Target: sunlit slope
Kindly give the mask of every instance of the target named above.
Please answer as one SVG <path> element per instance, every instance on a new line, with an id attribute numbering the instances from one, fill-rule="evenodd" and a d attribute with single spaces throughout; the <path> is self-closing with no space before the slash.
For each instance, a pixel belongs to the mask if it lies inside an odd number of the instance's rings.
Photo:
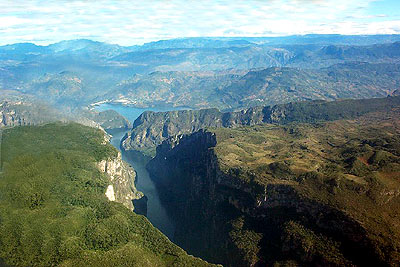
<path id="1" fill-rule="evenodd" d="M 400 262 L 398 251 L 400 247 L 400 218 L 398 214 L 400 206 L 400 110 L 397 109 L 387 113 L 372 113 L 354 120 L 345 120 L 316 124 L 290 124 L 286 126 L 268 125 L 229 129 L 215 129 L 217 140 L 215 150 L 221 170 L 227 175 L 234 177 L 254 189 L 253 196 L 260 208 L 295 207 L 297 215 L 286 215 L 288 222 L 283 224 L 281 242 L 281 251 L 292 259 L 301 262 L 321 262 L 327 264 L 349 264 L 348 260 L 356 262 L 362 258 L 360 247 L 370 251 L 372 258 L 393 266 Z M 329 219 L 323 213 L 330 209 L 336 210 L 355 223 L 357 227 L 338 223 L 339 217 Z M 310 203 L 326 206 L 318 216 Z M 286 197 L 273 188 L 286 188 L 290 193 Z M 349 241 L 358 242 L 358 245 L 348 245 Z M 308 213 L 309 219 L 301 217 Z M 349 249 L 353 246 L 354 250 L 352 254 Z M 358 226 L 361 230 L 355 231 Z"/>
<path id="2" fill-rule="evenodd" d="M 159 231 L 151 225 L 145 217 L 135 214 L 121 204 L 109 201 L 104 194 L 108 183 L 106 176 L 96 167 L 96 162 L 117 156 L 117 151 L 109 144 L 105 142 L 104 135 L 101 131 L 76 124 L 55 123 L 43 126 L 18 127 L 4 131 L 1 150 L 3 171 L 0 177 L 0 256 L 9 264 L 19 266 L 171 266 L 202 266 L 208 265 L 199 259 L 189 256 L 181 249 L 172 243 Z"/>

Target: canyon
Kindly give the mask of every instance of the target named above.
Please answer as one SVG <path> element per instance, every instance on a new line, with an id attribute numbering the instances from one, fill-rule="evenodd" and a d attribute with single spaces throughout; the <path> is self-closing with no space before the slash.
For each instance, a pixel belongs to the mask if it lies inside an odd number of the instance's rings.
<path id="1" fill-rule="evenodd" d="M 175 242 L 186 250 L 212 262 L 222 263 L 227 266 L 248 266 L 268 264 L 299 265 L 361 266 L 371 264 L 385 266 L 397 265 L 400 259 L 397 252 L 398 242 L 398 219 L 395 214 L 399 206 L 398 179 L 400 163 L 398 139 L 399 127 L 398 107 L 388 112 L 372 112 L 350 120 L 335 120 L 331 122 L 312 124 L 306 123 L 282 125 L 269 124 L 231 128 L 200 130 L 190 134 L 171 137 L 158 146 L 156 156 L 148 163 L 148 168 L 160 190 L 170 212 L 177 220 Z"/>
<path id="2" fill-rule="evenodd" d="M 266 38 L 188 38 L 160 41 L 137 46 L 122 46 L 87 40 L 70 40 L 44 46 L 26 43 L 0 46 L 0 229 L 0 262 L 18 266 L 100 266 L 212 266 L 219 263 L 228 266 L 395 266 L 400 264 L 400 239 L 398 211 L 400 207 L 400 129 L 399 122 L 400 98 L 399 35 L 344 36 L 338 35 L 305 35 L 301 36 Z"/>

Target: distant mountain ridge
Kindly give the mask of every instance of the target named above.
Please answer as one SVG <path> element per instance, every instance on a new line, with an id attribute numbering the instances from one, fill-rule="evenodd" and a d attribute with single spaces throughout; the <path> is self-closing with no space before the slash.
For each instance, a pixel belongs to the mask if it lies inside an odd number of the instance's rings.
<path id="1" fill-rule="evenodd" d="M 274 104 L 317 99 L 332 100 L 343 98 L 360 98 L 383 97 L 392 93 L 395 89 L 400 87 L 400 65 L 384 63 L 380 64 L 372 64 L 360 62 L 349 62 L 331 66 L 331 67 L 314 70 L 284 67 L 273 67 L 265 69 L 245 71 L 232 70 L 228 71 L 200 72 L 156 72 L 146 75 L 138 76 L 121 84 L 115 89 L 100 98 L 118 102 L 123 100 L 134 105 L 147 106 L 155 105 L 174 106 L 186 106 L 194 108 L 202 108 L 217 107 L 221 109 L 237 109 L 254 106 Z"/>
<path id="2" fill-rule="evenodd" d="M 225 109 L 243 108 L 258 105 L 265 105 L 312 99 L 360 98 L 386 96 L 399 87 L 396 66 L 400 61 L 400 35 L 352 36 L 328 35 L 307 35 L 273 38 L 188 38 L 159 41 L 139 46 L 126 47 L 83 39 L 64 41 L 46 46 L 39 46 L 27 43 L 0 46 L 0 91 L 13 90 L 17 93 L 47 99 L 50 103 L 67 106 L 86 106 L 95 102 L 103 101 L 129 104 L 140 107 L 149 107 L 157 105 L 170 106 L 188 106 L 194 108 L 204 108 L 217 107 Z M 365 62 L 370 64 L 392 64 L 393 74 L 388 66 L 375 65 L 376 71 L 371 67 L 360 68 L 360 63 L 354 62 Z M 378 68 L 386 70 L 381 79 Z M 341 75 L 341 68 L 346 69 Z M 342 64 L 338 67 L 331 66 Z"/>
<path id="3" fill-rule="evenodd" d="M 212 47 L 222 47 L 247 44 L 253 43 L 258 44 L 262 43 L 267 44 L 319 44 L 358 45 L 369 45 L 381 43 L 392 43 L 400 40 L 400 34 L 394 34 L 362 35 L 320 34 L 308 34 L 304 35 L 294 35 L 278 37 L 248 37 L 244 36 L 240 37 L 189 37 L 161 40 L 145 43 L 142 45 L 125 46 L 116 44 L 108 44 L 117 47 L 128 47 L 132 49 L 179 48 Z M 107 44 L 106 42 L 96 41 L 88 39 L 74 39 L 70 40 L 65 40 L 47 45 L 37 45 L 33 43 L 18 43 L 5 45 L 3 46 L 28 45 L 33 45 L 39 47 L 59 46 L 62 44 L 84 44 L 88 45 L 97 44 Z"/>

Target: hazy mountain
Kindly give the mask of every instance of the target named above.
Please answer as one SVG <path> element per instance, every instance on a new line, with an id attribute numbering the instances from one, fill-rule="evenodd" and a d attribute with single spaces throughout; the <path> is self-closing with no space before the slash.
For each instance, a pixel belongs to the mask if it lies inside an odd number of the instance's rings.
<path id="1" fill-rule="evenodd" d="M 314 98 L 331 99 L 338 97 L 361 97 L 382 96 L 384 90 L 389 91 L 387 85 L 397 78 L 388 74 L 389 82 L 382 82 L 377 77 L 374 83 L 384 88 L 378 88 L 375 95 L 368 88 L 363 96 L 365 87 L 360 77 L 368 78 L 368 74 L 346 77 L 342 87 L 326 76 L 326 70 L 318 70 L 337 64 L 347 63 L 343 67 L 349 71 L 353 68 L 349 62 L 360 61 L 372 63 L 385 63 L 396 64 L 400 61 L 399 42 L 389 43 L 398 39 L 398 35 L 366 36 L 338 36 L 312 35 L 280 38 L 195 38 L 168 40 L 151 43 L 140 46 L 126 47 L 87 40 L 72 40 L 46 46 L 38 46 L 30 43 L 9 45 L 0 47 L 0 90 L 15 90 L 19 92 L 46 99 L 53 103 L 65 105 L 86 105 L 95 101 L 123 99 L 125 102 L 141 106 L 150 106 L 159 104 L 199 107 L 222 106 L 227 108 L 254 105 L 261 99 L 265 104 Z M 262 93 L 259 87 L 263 86 L 258 80 L 260 75 L 273 76 L 265 79 L 271 79 L 278 93 Z M 257 70 L 278 67 L 277 72 L 283 71 L 282 79 L 277 79 L 273 68 L 256 75 Z M 302 88 L 294 94 L 285 92 L 291 87 Z M 238 80 L 238 75 L 242 75 L 251 70 L 249 74 Z M 359 89 L 353 89 L 358 83 L 362 84 Z M 354 65 L 357 72 L 362 73 L 358 66 Z M 350 88 L 347 94 L 343 86 Z M 172 84 L 167 81 L 174 78 Z M 245 90 L 240 88 L 248 85 Z"/>
<path id="2" fill-rule="evenodd" d="M 212 47 L 214 48 L 238 46 L 253 44 L 284 45 L 292 44 L 299 45 L 327 45 L 331 44 L 340 45 L 369 45 L 387 43 L 392 43 L 400 40 L 400 35 L 350 35 L 328 34 L 309 34 L 305 35 L 298 35 L 279 37 L 203 37 L 183 38 L 159 41 L 147 43 L 142 46 L 136 47 L 141 50 L 151 49 L 178 48 L 189 48 Z"/>
<path id="3" fill-rule="evenodd" d="M 258 70 L 244 71 L 232 70 L 228 71 L 188 72 L 155 72 L 147 75 L 137 76 L 120 84 L 116 89 L 111 91 L 99 99 L 107 99 L 113 101 L 123 101 L 139 106 L 161 105 L 166 106 L 186 106 L 197 108 L 217 107 L 221 109 L 232 109 L 260 105 L 266 105 L 315 99 L 332 100 L 342 98 L 358 98 L 381 97 L 388 95 L 400 86 L 400 64 L 373 64 L 358 62 L 349 62 L 325 68 L 312 70 L 284 67 L 276 67 Z"/>

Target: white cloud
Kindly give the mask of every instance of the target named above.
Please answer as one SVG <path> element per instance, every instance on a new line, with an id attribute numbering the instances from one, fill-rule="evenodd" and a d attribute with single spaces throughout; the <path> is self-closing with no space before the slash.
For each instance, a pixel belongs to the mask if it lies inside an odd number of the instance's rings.
<path id="1" fill-rule="evenodd" d="M 1 29 L 5 29 L 11 27 L 19 25 L 22 26 L 25 24 L 30 22 L 30 20 L 25 19 L 14 16 L 5 16 L 1 17 L 0 15 L 0 27 Z"/>
<path id="2" fill-rule="evenodd" d="M 365 11 L 374 0 L 237 0 L 172 0 L 168 1 L 156 0 L 129 1 L 125 0 L 116 1 L 108 0 L 67 1 L 59 0 L 48 0 L 45 5 L 39 0 L 0 0 L 0 43 L 28 41 L 44 44 L 48 42 L 55 42 L 65 39 L 88 38 L 125 45 L 131 45 L 135 42 L 143 42 L 166 38 L 202 36 L 253 36 L 319 33 L 366 34 L 381 33 L 399 33 L 398 21 L 383 14 L 370 14 Z"/>

